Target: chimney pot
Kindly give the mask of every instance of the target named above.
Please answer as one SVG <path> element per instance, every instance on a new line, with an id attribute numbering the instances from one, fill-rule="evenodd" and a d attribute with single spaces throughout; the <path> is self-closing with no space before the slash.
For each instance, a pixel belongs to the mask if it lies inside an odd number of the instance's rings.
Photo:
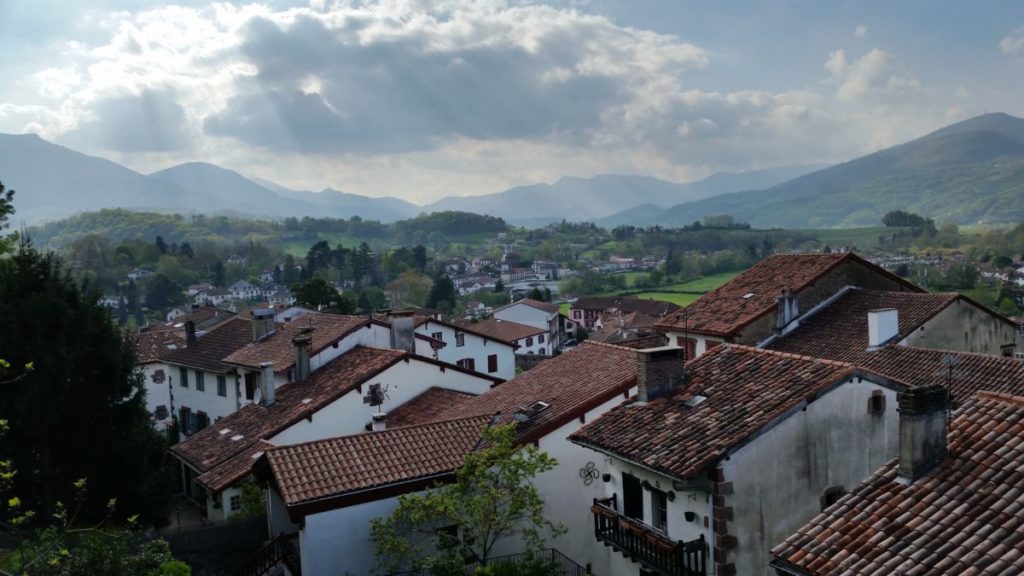
<path id="1" fill-rule="evenodd" d="M 382 412 L 372 414 L 372 431 L 381 431 L 386 430 L 386 422 L 387 414 Z"/>
<path id="2" fill-rule="evenodd" d="M 415 324 L 414 312 L 394 312 L 390 318 L 391 332 L 390 336 L 392 349 L 403 350 L 411 354 L 415 354 L 415 338 L 414 334 Z"/>
<path id="3" fill-rule="evenodd" d="M 685 372 L 684 349 L 673 346 L 662 347 L 637 350 L 637 371 L 638 401 L 645 402 L 669 394 L 685 382 Z"/>
<path id="4" fill-rule="evenodd" d="M 948 392 L 944 386 L 935 384 L 910 389 L 898 396 L 900 434 L 899 443 L 898 475 L 912 481 L 928 473 L 933 467 L 944 459 L 948 450 L 947 430 Z"/>
<path id="5" fill-rule="evenodd" d="M 898 313 L 898 309 L 880 309 L 868 311 L 868 342 L 869 348 L 876 348 L 881 346 L 898 335 L 899 331 Z"/>
<path id="6" fill-rule="evenodd" d="M 262 308 L 252 310 L 252 342 L 259 342 L 274 333 L 276 327 L 274 311 L 271 309 Z"/>
<path id="7" fill-rule="evenodd" d="M 195 322 L 191 320 L 187 320 L 185 323 L 186 341 L 186 346 L 192 346 L 197 342 L 197 338 Z"/>
<path id="8" fill-rule="evenodd" d="M 302 382 L 308 378 L 310 374 L 310 360 L 311 336 L 305 334 L 292 339 L 295 350 L 295 358 L 294 377 L 293 381 L 298 382 Z"/>

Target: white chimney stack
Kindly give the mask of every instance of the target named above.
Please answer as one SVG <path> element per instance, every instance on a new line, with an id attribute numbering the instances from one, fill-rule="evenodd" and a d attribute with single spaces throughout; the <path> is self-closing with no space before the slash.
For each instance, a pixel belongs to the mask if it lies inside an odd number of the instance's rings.
<path id="1" fill-rule="evenodd" d="M 899 334 L 898 309 L 881 309 L 879 310 L 873 310 L 868 312 L 868 328 L 869 348 L 876 348 L 881 346 Z"/>
<path id="2" fill-rule="evenodd" d="M 386 429 L 386 420 L 387 414 L 382 412 L 377 412 L 372 415 L 372 431 L 382 431 Z"/>
<path id="3" fill-rule="evenodd" d="M 268 406 L 273 405 L 275 401 L 275 386 L 273 364 L 272 362 L 264 362 L 259 365 L 261 370 L 260 383 L 263 405 Z"/>

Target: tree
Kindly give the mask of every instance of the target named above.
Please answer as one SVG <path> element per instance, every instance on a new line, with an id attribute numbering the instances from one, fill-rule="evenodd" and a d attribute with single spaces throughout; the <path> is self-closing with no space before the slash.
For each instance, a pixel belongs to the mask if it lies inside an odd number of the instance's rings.
<path id="1" fill-rule="evenodd" d="M 146 306 L 152 310 L 164 310 L 182 304 L 185 300 L 181 286 L 163 274 L 156 274 L 149 281 L 145 298 Z"/>
<path id="2" fill-rule="evenodd" d="M 544 501 L 532 481 L 535 476 L 552 470 L 557 461 L 531 444 L 517 445 L 515 424 L 505 424 L 485 430 L 482 449 L 467 454 L 462 465 L 455 473 L 455 483 L 434 488 L 425 492 L 399 496 L 397 509 L 388 517 L 373 520 L 371 526 L 378 561 L 383 569 L 393 571 L 410 562 L 429 567 L 461 563 L 464 558 L 473 558 L 486 565 L 496 544 L 504 539 L 518 536 L 530 552 L 542 549 L 546 538 L 563 533 L 565 529 L 544 517 Z M 458 525 L 461 537 L 455 537 L 437 528 Z"/>
<path id="3" fill-rule="evenodd" d="M 194 252 L 189 242 L 185 242 L 181 244 L 181 245 L 179 250 L 180 254 L 190 259 L 194 259 Z"/>
<path id="4" fill-rule="evenodd" d="M 165 241 L 162 236 L 157 236 L 155 243 L 157 247 L 161 254 L 168 254 L 169 250 L 169 247 Z"/>
<path id="5" fill-rule="evenodd" d="M 428 261 L 426 247 L 421 244 L 413 247 L 411 258 L 413 267 L 422 272 L 426 269 L 427 263 Z"/>
<path id="6" fill-rule="evenodd" d="M 445 274 L 440 274 L 434 278 L 426 303 L 426 307 L 441 310 L 444 312 L 448 312 L 455 306 L 457 297 L 453 281 Z"/>
<path id="7" fill-rule="evenodd" d="M 386 288 L 393 306 L 398 307 L 408 305 L 419 307 L 424 306 L 431 289 L 432 282 L 429 276 L 415 271 L 409 271 L 403 273 L 396 279 L 388 284 Z"/>
<path id="8" fill-rule="evenodd" d="M 39 253 L 25 245 L 9 258 L 0 261 L 0 312 L 5 329 L 0 332 L 0 348 L 11 365 L 33 365 L 33 370 L 15 384 L 7 384 L 0 396 L 0 419 L 15 424 L 0 440 L 0 450 L 19 473 L 13 477 L 12 489 L 26 506 L 48 517 L 58 511 L 57 502 L 75 502 L 75 483 L 84 478 L 104 489 L 104 496 L 116 498 L 120 509 L 136 512 L 144 525 L 165 523 L 173 490 L 173 474 L 167 468 L 165 440 L 151 425 L 142 382 L 136 373 L 134 349 L 112 322 L 108 311 L 98 305 L 96 293 L 75 283 L 54 255 Z M 104 503 L 85 503 L 82 508 L 83 523 L 108 516 Z"/>
<path id="9" fill-rule="evenodd" d="M 6 190 L 2 182 L 0 182 L 0 232 L 7 228 L 9 218 L 14 212 L 13 202 L 14 190 Z M 6 236 L 0 235 L 0 254 L 7 252 L 10 248 L 16 235 L 11 234 Z"/>
<path id="10" fill-rule="evenodd" d="M 333 258 L 332 252 L 327 241 L 319 241 L 309 248 L 306 258 L 306 267 L 304 270 L 304 276 L 306 279 L 311 278 L 316 271 L 321 270 L 326 270 L 329 266 Z"/>
<path id="11" fill-rule="evenodd" d="M 298 305 L 318 310 L 325 310 L 343 314 L 354 314 L 356 303 L 343 295 L 331 285 L 321 278 L 314 278 L 309 280 L 293 284 L 291 288 L 292 293 Z"/>

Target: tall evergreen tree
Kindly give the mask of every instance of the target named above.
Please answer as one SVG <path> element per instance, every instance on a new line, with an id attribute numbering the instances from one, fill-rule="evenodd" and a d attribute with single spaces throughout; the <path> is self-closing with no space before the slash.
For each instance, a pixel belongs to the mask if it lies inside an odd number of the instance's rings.
<path id="1" fill-rule="evenodd" d="M 455 305 L 457 297 L 453 281 L 445 274 L 439 274 L 433 279 L 433 283 L 427 298 L 426 307 L 440 310 L 444 312 L 450 312 Z"/>
<path id="2" fill-rule="evenodd" d="M 118 510 L 136 512 L 146 523 L 157 523 L 167 518 L 174 477 L 166 472 L 166 441 L 152 428 L 145 404 L 144 389 L 134 370 L 133 345 L 124 339 L 109 317 L 109 312 L 98 305 L 96 292 L 79 287 L 54 256 L 23 247 L 9 258 L 0 260 L 0 315 L 4 320 L 4 330 L 0 330 L 0 349 L 12 365 L 22 366 L 31 363 L 33 369 L 16 383 L 5 386 L 0 398 L 0 418 L 12 423 L 9 432 L 0 438 L 0 451 L 18 471 L 11 490 L 34 509 L 52 513 L 57 502 L 73 503 L 75 482 L 84 477 L 96 496 L 83 502 L 85 517 L 98 518 L 106 514 L 106 498 L 117 498 Z"/>

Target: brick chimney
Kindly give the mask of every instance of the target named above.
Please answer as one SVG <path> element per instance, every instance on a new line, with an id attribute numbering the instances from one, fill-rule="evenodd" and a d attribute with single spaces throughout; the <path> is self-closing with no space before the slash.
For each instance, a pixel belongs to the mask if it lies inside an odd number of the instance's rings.
<path id="1" fill-rule="evenodd" d="M 791 322 L 799 316 L 799 303 L 796 294 L 787 288 L 783 288 L 776 300 L 777 304 L 776 331 L 780 332 Z"/>
<path id="2" fill-rule="evenodd" d="M 197 343 L 197 338 L 195 322 L 191 320 L 187 320 L 185 323 L 185 336 L 186 346 L 191 346 Z"/>
<path id="3" fill-rule="evenodd" d="M 414 312 L 395 312 L 391 314 L 390 321 L 391 330 L 390 347 L 397 350 L 403 350 L 411 354 L 415 353 L 415 337 L 414 333 L 415 323 Z"/>
<path id="4" fill-rule="evenodd" d="M 668 394 L 677 388 L 682 386 L 685 381 L 685 374 L 684 349 L 673 346 L 637 350 L 637 369 L 638 401 L 646 402 Z"/>
<path id="5" fill-rule="evenodd" d="M 262 362 L 259 366 L 261 370 L 260 381 L 262 400 L 263 405 L 270 406 L 275 403 L 275 383 L 273 366 L 273 362 Z"/>
<path id="6" fill-rule="evenodd" d="M 947 435 L 948 394 L 946 387 L 935 384 L 911 389 L 898 395 L 900 436 L 899 443 L 898 475 L 912 481 L 928 473 L 932 468 L 946 457 L 948 448 Z"/>
<path id="7" fill-rule="evenodd" d="M 260 309 L 255 309 L 251 312 L 253 317 L 252 324 L 252 342 L 258 342 L 273 334 L 276 328 L 275 315 L 273 309 L 262 308 Z"/>
<path id="8" fill-rule="evenodd" d="M 310 374 L 310 359 L 311 343 L 312 337 L 308 334 L 303 334 L 292 339 L 295 351 L 295 363 L 293 375 L 294 375 L 293 382 L 301 382 L 307 379 Z"/>
<path id="9" fill-rule="evenodd" d="M 876 348 L 881 346 L 898 335 L 899 329 L 898 310 L 893 308 L 887 309 L 872 310 L 868 312 L 868 342 L 869 348 Z"/>

